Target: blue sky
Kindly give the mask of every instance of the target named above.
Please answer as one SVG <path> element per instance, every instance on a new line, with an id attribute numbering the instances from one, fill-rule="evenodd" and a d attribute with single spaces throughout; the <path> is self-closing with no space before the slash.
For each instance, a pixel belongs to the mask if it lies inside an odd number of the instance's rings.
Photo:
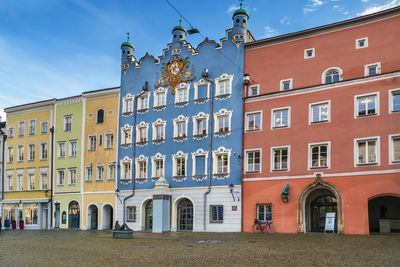
<path id="1" fill-rule="evenodd" d="M 178 24 L 179 16 L 164 0 L 120 0 L 116 1 L 96 0 L 0 0 L 0 116 L 4 117 L 2 110 L 8 107 L 53 98 L 59 98 L 79 94 L 84 91 L 118 86 L 120 81 L 120 44 L 126 40 L 126 32 L 130 32 L 132 42 L 135 46 L 135 55 L 138 60 L 148 52 L 157 57 L 161 55 L 162 51 L 171 40 L 171 28 Z M 244 6 L 251 14 L 248 26 L 256 40 L 327 24 L 378 11 L 400 5 L 400 0 L 244 0 Z M 204 36 L 217 40 L 225 36 L 225 30 L 232 26 L 231 14 L 239 5 L 239 0 L 169 0 L 192 25 L 199 29 Z M 204 38 L 197 34 L 188 36 L 187 39 L 195 48 Z M 182 26 L 189 27 L 185 20 Z"/>

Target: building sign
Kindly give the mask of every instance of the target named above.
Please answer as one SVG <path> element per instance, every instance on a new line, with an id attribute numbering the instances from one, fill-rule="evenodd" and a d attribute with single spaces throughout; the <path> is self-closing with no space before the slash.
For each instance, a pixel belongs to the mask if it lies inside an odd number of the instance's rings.
<path id="1" fill-rule="evenodd" d="M 189 57 L 184 58 L 179 58 L 175 55 L 172 60 L 166 63 L 163 63 L 161 68 L 162 74 L 161 78 L 157 78 L 157 84 L 155 88 L 168 86 L 170 88 L 173 95 L 175 94 L 175 89 L 179 84 L 183 82 L 187 82 L 195 80 L 194 73 L 194 69 L 193 64 L 191 72 L 189 72 Z"/>
<path id="2" fill-rule="evenodd" d="M 325 225 L 324 234 L 327 231 L 332 231 L 334 234 L 335 228 L 335 212 L 328 212 L 327 214 L 326 212 Z"/>

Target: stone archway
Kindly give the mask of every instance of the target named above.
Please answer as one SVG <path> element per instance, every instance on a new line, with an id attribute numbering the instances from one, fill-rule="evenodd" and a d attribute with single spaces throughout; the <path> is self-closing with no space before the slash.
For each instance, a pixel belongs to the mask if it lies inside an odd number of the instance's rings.
<path id="1" fill-rule="evenodd" d="M 298 232 L 308 232 L 307 223 L 306 213 L 308 197 L 314 192 L 321 191 L 320 195 L 330 195 L 336 199 L 337 217 L 337 229 L 338 233 L 343 233 L 344 228 L 343 219 L 343 203 L 342 196 L 339 190 L 333 185 L 323 180 L 319 174 L 318 174 L 314 182 L 310 184 L 303 189 L 299 195 L 298 199 L 297 216 L 298 228 Z"/>
<path id="2" fill-rule="evenodd" d="M 113 227 L 113 222 L 114 218 L 113 214 L 114 214 L 113 208 L 111 204 L 104 204 L 102 208 L 101 217 L 102 229 L 112 229 Z"/>

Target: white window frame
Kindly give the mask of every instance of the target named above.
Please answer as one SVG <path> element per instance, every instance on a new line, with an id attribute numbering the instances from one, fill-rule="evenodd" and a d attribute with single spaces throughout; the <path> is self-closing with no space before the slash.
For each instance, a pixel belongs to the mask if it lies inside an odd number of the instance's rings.
<path id="1" fill-rule="evenodd" d="M 187 138 L 188 134 L 188 117 L 182 116 L 184 115 L 179 115 L 177 118 L 173 119 L 174 131 L 174 138 Z M 184 136 L 179 136 L 178 122 L 179 123 L 185 123 L 185 132 Z"/>
<path id="2" fill-rule="evenodd" d="M 368 37 L 365 37 L 357 39 L 355 41 L 355 47 L 356 49 L 360 49 L 365 48 L 369 46 L 368 41 Z M 364 41 L 364 46 L 360 46 L 360 42 L 363 41 Z"/>
<path id="3" fill-rule="evenodd" d="M 104 163 L 97 163 L 96 166 L 96 181 L 104 181 L 105 173 Z"/>
<path id="4" fill-rule="evenodd" d="M 16 127 L 12 126 L 8 128 L 8 138 L 14 138 L 15 132 L 15 128 Z"/>
<path id="5" fill-rule="evenodd" d="M 151 157 L 152 171 L 151 177 L 154 178 L 165 177 L 165 161 L 166 155 L 162 155 L 162 154 L 158 152 L 158 153 Z M 158 161 L 158 160 L 163 162 L 163 167 L 161 176 L 157 176 L 156 161 Z"/>
<path id="6" fill-rule="evenodd" d="M 105 144 L 104 148 L 107 149 L 113 149 L 114 147 L 114 133 L 111 131 L 109 131 L 104 134 L 105 138 L 105 142 L 104 142 Z M 109 139 L 111 139 L 111 146 L 109 143 Z"/>
<path id="7" fill-rule="evenodd" d="M 126 213 L 127 217 L 126 221 L 129 222 L 136 222 L 136 206 L 127 206 L 126 209 Z"/>
<path id="8" fill-rule="evenodd" d="M 129 114 L 133 113 L 134 105 L 134 95 L 128 94 L 122 98 L 122 114 Z M 130 103 L 130 105 L 128 105 L 128 101 L 132 101 Z"/>
<path id="9" fill-rule="evenodd" d="M 323 101 L 311 103 L 309 105 L 309 125 L 317 124 L 322 123 L 327 123 L 331 122 L 331 100 L 325 100 L 327 101 Z M 313 122 L 313 107 L 315 106 L 324 105 L 322 104 L 327 104 L 327 110 L 328 114 L 327 116 L 327 120 L 321 121 L 319 121 Z"/>
<path id="10" fill-rule="evenodd" d="M 132 144 L 132 138 L 133 130 L 133 126 L 131 126 L 127 124 L 126 124 L 120 129 L 121 133 L 121 145 L 128 145 Z M 130 138 L 127 139 L 126 136 L 126 131 L 129 132 L 130 132 Z"/>
<path id="11" fill-rule="evenodd" d="M 17 170 L 16 173 L 16 191 L 24 191 L 24 176 L 25 174 L 24 170 Z M 22 185 L 21 183 L 22 181 Z"/>
<path id="12" fill-rule="evenodd" d="M 24 160 L 24 145 L 18 145 L 17 150 L 17 162 L 23 162 Z M 22 151 L 22 155 L 21 153 Z"/>
<path id="13" fill-rule="evenodd" d="M 182 83 L 181 82 L 175 90 L 175 104 L 184 104 L 189 102 L 190 84 Z M 181 90 L 186 90 L 186 99 L 183 99 L 186 101 L 180 101 L 179 96 L 179 91 L 183 91 Z"/>
<path id="14" fill-rule="evenodd" d="M 47 160 L 48 158 L 48 143 L 46 142 L 42 142 L 44 143 L 40 143 L 40 160 Z M 44 157 L 42 148 L 43 146 L 44 145 L 45 145 L 46 151 L 46 157 Z"/>
<path id="15" fill-rule="evenodd" d="M 64 186 L 65 182 L 65 169 L 63 168 L 61 169 L 57 169 L 57 186 Z M 60 173 L 63 173 L 63 176 L 62 183 L 60 183 Z"/>
<path id="16" fill-rule="evenodd" d="M 166 89 L 162 87 L 159 88 L 153 92 L 154 102 L 154 108 L 161 108 L 166 107 L 167 103 L 167 89 Z M 164 97 L 164 104 L 160 104 L 159 101 L 158 97 L 159 95 L 163 95 Z"/>
<path id="17" fill-rule="evenodd" d="M 7 163 L 13 163 L 14 159 L 14 148 L 13 146 L 9 146 L 7 149 Z M 11 149 L 11 154 L 10 152 Z"/>
<path id="18" fill-rule="evenodd" d="M 273 222 L 274 216 L 273 208 L 273 204 L 271 203 L 257 203 L 256 206 L 256 219 L 260 222 Z M 260 216 L 259 215 L 259 207 L 262 206 L 263 206 L 265 210 L 264 213 L 263 220 L 259 220 Z M 271 220 L 268 220 L 268 214 L 270 214 Z M 271 212 L 266 210 L 270 210 L 266 208 L 269 207 L 270 207 Z"/>
<path id="19" fill-rule="evenodd" d="M 116 162 L 109 162 L 108 164 L 107 175 L 107 179 L 112 181 L 115 180 L 116 180 L 117 174 L 117 166 Z"/>
<path id="20" fill-rule="evenodd" d="M 48 128 L 49 122 L 47 121 L 44 121 L 40 122 L 40 133 L 43 134 L 47 134 L 48 132 L 49 126 Z M 43 130 L 44 124 L 46 127 L 44 132 Z"/>
<path id="21" fill-rule="evenodd" d="M 291 126 L 291 107 L 289 106 L 285 106 L 287 107 L 283 107 L 275 108 L 271 109 L 271 128 L 272 130 L 277 129 L 281 129 L 290 128 Z M 274 116 L 275 112 L 284 111 L 282 110 L 287 110 L 288 112 L 288 125 L 286 126 L 275 126 Z"/>
<path id="22" fill-rule="evenodd" d="M 354 167 L 358 167 L 376 165 L 380 165 L 380 136 L 371 136 L 373 137 L 355 138 L 354 141 Z M 358 142 L 363 141 L 368 141 L 371 140 L 375 140 L 376 142 L 376 162 L 370 163 L 358 163 Z"/>
<path id="23" fill-rule="evenodd" d="M 262 171 L 262 148 L 254 148 L 252 149 L 248 149 L 244 150 L 245 154 L 245 172 L 248 173 L 261 173 Z M 258 152 L 260 153 L 260 157 L 259 170 L 249 170 L 249 166 L 248 162 L 249 158 L 249 153 L 256 153 L 254 152 Z"/>
<path id="24" fill-rule="evenodd" d="M 293 89 L 293 78 L 289 78 L 289 79 L 280 80 L 280 91 L 287 91 Z M 289 83 L 289 87 L 288 89 L 284 89 L 284 87 L 285 83 Z"/>
<path id="25" fill-rule="evenodd" d="M 213 175 L 230 175 L 231 167 L 230 169 L 231 157 L 231 149 L 228 149 L 222 146 L 217 149 L 218 150 L 213 150 Z M 227 155 L 228 162 L 227 165 L 228 172 L 226 173 L 219 173 L 218 170 L 218 156 L 221 155 Z"/>
<path id="26" fill-rule="evenodd" d="M 262 110 L 259 110 L 255 111 L 247 112 L 245 113 L 246 123 L 245 128 L 246 132 L 249 132 L 262 131 L 263 112 Z M 249 129 L 249 116 L 254 115 L 255 115 L 258 114 L 260 115 L 260 124 L 258 129 Z"/>
<path id="27" fill-rule="evenodd" d="M 329 141 L 322 141 L 324 142 L 308 143 L 308 170 L 321 169 L 330 169 L 331 167 L 331 142 Z M 325 166 L 319 166 L 313 167 L 312 164 L 312 147 L 315 146 L 322 146 L 325 145 L 327 146 L 327 165 Z"/>
<path id="28" fill-rule="evenodd" d="M 193 136 L 197 136 L 208 135 L 209 131 L 208 127 L 209 125 L 209 114 L 207 114 L 203 112 L 199 112 L 198 114 L 193 116 L 192 118 L 193 126 Z M 198 121 L 200 120 L 204 120 L 205 122 L 205 134 L 203 133 L 199 134 L 198 131 L 199 131 L 198 126 Z"/>
<path id="29" fill-rule="evenodd" d="M 256 85 L 250 85 L 248 88 L 248 96 L 252 96 L 259 95 L 260 89 L 260 85 L 258 84 L 254 84 Z M 256 94 L 253 94 L 253 89 L 256 89 Z"/>
<path id="30" fill-rule="evenodd" d="M 95 133 L 90 133 L 88 136 L 88 145 L 87 150 L 90 151 L 96 151 L 97 149 L 97 134 Z M 94 142 L 92 143 L 92 137 L 93 139 L 94 137 Z M 92 145 L 93 143 L 94 145 L 94 147 L 92 147 Z"/>
<path id="31" fill-rule="evenodd" d="M 88 163 L 90 164 L 86 164 L 85 169 L 85 181 L 88 182 L 93 180 L 93 167 L 92 163 Z M 89 171 L 90 169 L 90 173 Z"/>
<path id="32" fill-rule="evenodd" d="M 65 158 L 66 156 L 66 142 L 64 141 L 62 141 L 57 143 L 57 156 L 60 160 L 60 158 Z M 64 148 L 63 152 L 61 148 L 62 147 Z M 64 153 L 61 153 L 62 152 Z"/>
<path id="33" fill-rule="evenodd" d="M 326 81 L 326 76 L 327 72 L 333 70 L 337 70 L 339 74 L 339 79 L 338 83 L 339 82 L 343 80 L 343 70 L 341 68 L 337 67 L 331 67 L 327 69 L 322 73 L 322 84 L 327 84 Z M 333 83 L 329 83 L 329 84 L 333 84 L 337 82 L 331 82 Z"/>
<path id="34" fill-rule="evenodd" d="M 212 84 L 203 78 L 202 77 L 199 81 L 194 83 L 194 100 L 208 100 L 210 97 L 210 85 Z M 206 86 L 207 88 L 207 97 L 205 98 L 199 98 L 198 95 L 198 91 L 200 86 Z"/>
<path id="35" fill-rule="evenodd" d="M 18 121 L 18 137 L 26 136 L 25 135 L 25 121 Z"/>
<path id="36" fill-rule="evenodd" d="M 163 119 L 159 118 L 154 122 L 152 124 L 152 141 L 165 141 L 166 135 L 165 131 L 166 127 L 166 120 L 161 120 Z M 161 139 L 157 139 L 157 127 L 160 126 L 162 127 L 162 137 Z"/>
<path id="37" fill-rule="evenodd" d="M 197 152 L 192 152 L 192 177 L 195 177 L 199 174 L 196 174 L 196 157 L 199 156 L 204 156 L 205 158 L 205 167 L 204 171 L 205 173 L 203 175 L 204 179 L 207 178 L 208 162 L 208 151 L 206 151 L 201 148 L 200 148 L 195 151 Z M 203 180 L 202 178 L 201 180 Z"/>
<path id="38" fill-rule="evenodd" d="M 36 119 L 30 119 L 32 120 L 28 120 L 28 136 L 31 136 L 36 135 Z M 33 127 L 31 127 L 31 123 L 33 123 Z M 31 131 L 32 130 L 34 131 Z"/>
<path id="39" fill-rule="evenodd" d="M 149 92 L 145 92 L 147 93 L 144 93 L 137 98 L 137 111 L 140 112 L 147 111 L 149 108 L 150 97 L 150 93 Z M 143 99 L 145 100 L 144 105 L 143 104 Z"/>
<path id="40" fill-rule="evenodd" d="M 188 175 L 188 170 L 187 166 L 188 158 L 188 153 L 185 153 L 181 150 L 180 149 L 177 153 L 172 155 L 173 173 L 173 177 L 182 178 L 186 178 Z M 181 159 L 184 158 L 185 160 L 185 175 L 178 175 L 177 172 L 177 159 Z"/>
<path id="41" fill-rule="evenodd" d="M 69 141 L 69 157 L 76 157 L 78 153 L 78 144 L 77 140 L 71 140 L 73 141 Z M 75 155 L 73 155 L 73 145 L 71 144 L 75 143 L 76 144 L 75 146 L 76 150 L 75 151 Z"/>
<path id="42" fill-rule="evenodd" d="M 214 134 L 222 133 L 223 134 L 230 133 L 232 130 L 232 126 L 231 121 L 233 110 L 228 110 L 224 108 L 223 108 L 216 112 L 214 114 Z M 228 131 L 219 132 L 219 117 L 221 117 L 222 116 L 228 116 Z"/>
<path id="43" fill-rule="evenodd" d="M 28 144 L 28 161 L 34 161 L 36 158 L 36 148 L 35 144 Z"/>
<path id="44" fill-rule="evenodd" d="M 49 188 L 49 181 L 50 183 L 48 172 L 48 168 L 41 168 L 39 169 L 40 181 L 40 189 L 43 190 L 48 190 Z M 46 177 L 46 183 L 44 183 L 44 177 Z M 43 185 L 47 184 L 46 185 L 46 186 Z"/>
<path id="45" fill-rule="evenodd" d="M 121 160 L 120 161 L 121 170 L 120 173 L 120 181 L 124 183 L 132 181 L 132 159 L 126 156 Z M 126 178 L 125 173 L 126 164 L 128 164 L 130 165 L 129 176 L 130 177 Z"/>
<path id="46" fill-rule="evenodd" d="M 28 191 L 32 191 L 35 190 L 36 186 L 36 176 L 35 169 L 27 169 L 27 189 Z M 32 185 L 31 181 L 33 178 L 33 187 L 32 189 Z"/>
<path id="47" fill-rule="evenodd" d="M 7 179 L 5 181 L 5 188 L 4 186 L 5 191 L 10 192 L 14 190 L 13 179 L 14 181 L 14 174 L 13 170 L 7 170 L 6 175 Z"/>
<path id="48" fill-rule="evenodd" d="M 375 76 L 373 75 L 369 75 L 369 68 L 374 67 L 376 68 L 376 73 L 375 75 L 381 74 L 381 62 L 378 62 L 374 63 L 368 64 L 364 66 L 364 73 L 365 77 L 371 76 Z"/>
<path id="49" fill-rule="evenodd" d="M 148 157 L 147 157 L 142 154 L 140 156 L 135 159 L 135 169 L 136 167 L 135 174 L 135 180 L 138 181 L 142 182 L 146 182 L 148 178 Z M 142 177 L 139 176 L 140 172 L 140 164 L 143 164 L 141 163 L 145 164 L 145 169 L 144 176 Z"/>
<path id="50" fill-rule="evenodd" d="M 380 101 L 379 92 L 372 92 L 367 94 L 355 95 L 354 98 L 354 118 L 362 118 L 374 116 L 379 116 L 380 114 Z M 373 114 L 359 115 L 358 99 L 361 98 L 365 97 L 369 97 L 370 96 L 375 96 L 375 113 Z"/>
<path id="51" fill-rule="evenodd" d="M 78 181 L 78 177 L 77 168 L 68 168 L 68 185 L 72 186 L 76 185 Z M 71 183 L 73 182 L 72 179 L 72 172 L 75 172 L 75 181 L 76 179 L 75 183 Z"/>
<path id="52" fill-rule="evenodd" d="M 315 48 L 306 48 L 308 49 L 304 49 L 304 59 L 314 58 L 315 56 Z M 312 53 L 312 54 L 310 57 L 308 54 L 309 51 L 313 52 Z"/>
<path id="53" fill-rule="evenodd" d="M 147 123 L 143 121 L 141 121 L 136 127 L 136 142 L 139 143 L 147 143 L 149 141 L 148 137 L 148 133 L 149 123 Z M 141 135 L 141 130 L 144 129 L 145 131 L 145 135 L 143 138 Z M 141 140 L 141 139 L 145 139 L 146 140 Z"/>
<path id="54" fill-rule="evenodd" d="M 394 144 L 393 139 L 396 138 L 400 138 L 400 133 L 396 134 L 393 134 L 389 135 L 389 164 L 400 164 L 400 160 L 394 160 Z"/>
<path id="55" fill-rule="evenodd" d="M 234 74 L 231 75 L 224 73 L 219 76 L 220 77 L 215 78 L 215 89 L 216 87 L 215 93 L 215 97 L 221 97 L 228 96 L 232 95 L 233 90 L 232 86 L 232 82 L 234 77 Z M 227 93 L 221 94 L 220 82 L 225 82 L 226 80 L 229 84 L 229 93 Z"/>
<path id="56" fill-rule="evenodd" d="M 275 146 L 270 148 L 270 171 L 271 173 L 276 172 L 286 172 L 290 171 L 290 166 L 291 150 L 291 146 L 289 145 L 284 145 L 280 146 Z M 275 169 L 275 161 L 274 163 L 275 158 L 274 151 L 277 150 L 282 150 L 285 149 L 287 150 L 287 168 Z M 282 161 L 281 164 L 282 166 Z"/>
<path id="57" fill-rule="evenodd" d="M 70 132 L 72 131 L 72 124 L 73 116 L 71 115 L 65 115 L 64 118 L 64 132 Z M 70 118 L 71 120 L 71 124 L 70 122 L 71 128 L 71 129 L 68 130 L 67 127 L 67 119 Z"/>
<path id="58" fill-rule="evenodd" d="M 394 100 L 393 96 L 396 92 L 397 93 L 400 95 L 400 88 L 397 88 L 389 90 L 389 106 L 388 104 L 389 109 L 389 111 L 388 109 L 389 114 L 395 113 L 399 113 L 400 111 L 400 110 L 395 111 L 393 110 L 394 106 L 393 103 L 394 105 Z"/>

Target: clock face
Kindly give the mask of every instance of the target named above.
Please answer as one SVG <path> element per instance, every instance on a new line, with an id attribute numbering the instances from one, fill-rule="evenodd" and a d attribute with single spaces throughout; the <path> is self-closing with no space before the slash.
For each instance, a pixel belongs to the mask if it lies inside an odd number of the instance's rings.
<path id="1" fill-rule="evenodd" d="M 176 61 L 172 63 L 170 67 L 170 73 L 174 75 L 177 75 L 179 73 L 180 69 L 180 64 Z"/>

